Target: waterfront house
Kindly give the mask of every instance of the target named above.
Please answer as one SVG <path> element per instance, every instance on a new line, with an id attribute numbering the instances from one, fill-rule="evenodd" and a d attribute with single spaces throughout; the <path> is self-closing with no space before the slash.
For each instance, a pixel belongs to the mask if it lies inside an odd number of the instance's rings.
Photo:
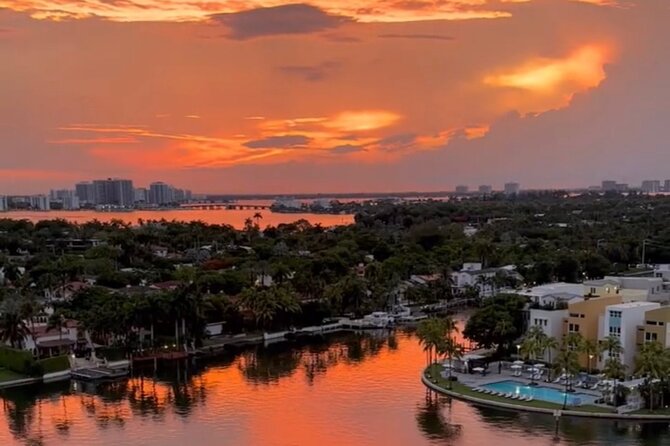
<path id="1" fill-rule="evenodd" d="M 608 296 L 610 297 L 589 298 L 568 304 L 568 317 L 564 319 L 563 326 L 563 334 L 578 333 L 585 339 L 598 342 L 601 331 L 602 317 L 607 307 L 613 305 L 622 304 L 622 296 Z M 585 355 L 580 355 L 580 364 L 584 367 L 588 367 L 588 357 Z"/>
<path id="2" fill-rule="evenodd" d="M 636 340 L 638 346 L 646 342 L 658 342 L 665 348 L 670 348 L 670 306 L 666 306 L 650 310 L 645 313 L 645 320 L 643 325 L 638 328 L 638 335 Z"/>
<path id="3" fill-rule="evenodd" d="M 623 296 L 625 301 L 639 301 L 646 300 L 660 302 L 667 302 L 670 298 L 670 293 L 664 288 L 663 279 L 652 277 L 635 277 L 613 276 L 607 276 L 602 279 L 596 280 L 589 280 L 584 282 L 585 294 L 591 296 L 598 297 L 617 295 Z"/>
<path id="4" fill-rule="evenodd" d="M 626 367 L 628 373 L 634 372 L 634 361 L 637 354 L 637 339 L 638 327 L 645 325 L 646 313 L 649 311 L 658 309 L 661 304 L 653 302 L 641 302 L 637 301 L 606 306 L 603 316 L 603 322 L 600 331 L 599 341 L 611 336 L 618 337 L 623 348 L 623 353 L 618 358 Z M 608 353 L 603 351 L 602 356 L 601 367 L 608 358 Z"/>
<path id="5" fill-rule="evenodd" d="M 510 265 L 502 267 L 482 269 L 482 263 L 465 263 L 460 271 L 452 273 L 453 290 L 454 294 L 462 294 L 469 288 L 476 288 L 481 297 L 489 297 L 494 295 L 509 284 L 514 283 L 521 283 L 524 279 L 516 270 L 515 265 Z"/>

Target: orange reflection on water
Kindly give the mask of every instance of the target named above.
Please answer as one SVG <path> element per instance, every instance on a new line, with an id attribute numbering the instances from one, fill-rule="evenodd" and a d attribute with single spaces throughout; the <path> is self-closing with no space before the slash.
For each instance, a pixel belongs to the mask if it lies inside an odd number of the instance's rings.
<path id="1" fill-rule="evenodd" d="M 77 384 L 76 388 L 60 388 L 32 399 L 26 397 L 32 390 L 7 393 L 0 411 L 0 444 L 10 446 L 28 444 L 56 445 L 65 442 L 69 445 L 216 446 L 228 445 L 261 446 L 314 445 L 322 446 L 367 445 L 403 446 L 447 444 L 461 446 L 492 444 L 499 446 L 531 446 L 553 444 L 553 419 L 540 417 L 492 414 L 464 403 L 427 402 L 425 389 L 419 379 L 426 357 L 414 337 L 405 333 L 372 333 L 364 335 L 342 335 L 332 342 L 299 347 L 271 346 L 255 355 L 253 349 L 234 356 L 223 357 L 197 374 L 183 364 L 155 373 L 150 366 L 144 373 L 148 375 L 108 385 Z M 598 438 L 597 423 L 571 423 L 571 431 L 577 428 L 586 439 Z"/>
<path id="2" fill-rule="evenodd" d="M 210 224 L 227 224 L 239 229 L 244 228 L 245 220 L 252 218 L 257 211 L 251 210 L 175 210 L 153 211 L 111 212 L 82 211 L 54 211 L 46 212 L 24 211 L 14 211 L 3 214 L 2 218 L 25 219 L 35 222 L 48 219 L 63 219 L 75 223 L 84 223 L 96 220 L 103 222 L 108 222 L 112 220 L 120 220 L 132 224 L 137 224 L 138 220 L 148 221 L 153 220 L 200 221 Z M 353 223 L 353 215 L 339 215 L 292 213 L 275 213 L 268 211 L 260 211 L 262 218 L 260 222 L 261 227 L 292 223 L 298 220 L 305 220 L 314 225 L 320 224 L 324 227 L 328 227 L 340 225 L 347 225 Z"/>

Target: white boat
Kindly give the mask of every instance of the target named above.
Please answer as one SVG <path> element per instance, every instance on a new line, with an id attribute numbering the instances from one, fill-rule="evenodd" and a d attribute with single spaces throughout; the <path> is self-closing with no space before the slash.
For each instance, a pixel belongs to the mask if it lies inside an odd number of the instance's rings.
<path id="1" fill-rule="evenodd" d="M 384 328 L 388 327 L 393 324 L 394 318 L 386 312 L 374 312 L 364 316 L 362 322 L 362 326 L 366 328 Z"/>

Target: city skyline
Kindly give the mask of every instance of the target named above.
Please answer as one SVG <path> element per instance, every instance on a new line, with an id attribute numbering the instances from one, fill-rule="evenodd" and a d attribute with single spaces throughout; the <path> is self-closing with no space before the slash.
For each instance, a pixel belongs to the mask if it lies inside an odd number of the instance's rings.
<path id="1" fill-rule="evenodd" d="M 0 53 L 8 68 L 0 74 L 5 101 L 0 105 L 0 194 L 35 193 L 72 184 L 80 178 L 122 176 L 146 184 L 159 177 L 203 193 L 299 193 L 372 191 L 442 191 L 458 185 L 520 183 L 527 189 L 588 187 L 596 176 L 631 184 L 650 178 L 662 178 L 670 156 L 664 136 L 664 123 L 670 115 L 670 95 L 664 86 L 670 73 L 669 29 L 670 9 L 664 0 L 532 0 L 528 1 L 462 0 L 384 4 L 378 0 L 291 2 L 272 0 L 260 6 L 248 1 L 199 4 L 168 0 L 138 5 L 126 3 L 105 7 L 88 0 L 69 0 L 59 3 L 7 0 L 0 11 Z"/>

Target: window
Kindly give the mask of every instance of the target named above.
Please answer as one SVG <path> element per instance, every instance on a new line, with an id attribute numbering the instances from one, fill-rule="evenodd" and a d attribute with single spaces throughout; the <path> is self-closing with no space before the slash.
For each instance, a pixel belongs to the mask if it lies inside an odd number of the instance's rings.
<path id="1" fill-rule="evenodd" d="M 647 320 L 646 323 L 648 325 L 654 325 L 654 326 L 658 325 L 658 322 L 649 320 Z"/>
<path id="2" fill-rule="evenodd" d="M 610 311 L 610 318 L 621 318 L 622 314 L 622 312 L 620 311 Z"/>
<path id="3" fill-rule="evenodd" d="M 609 329 L 609 334 L 612 336 L 620 337 L 621 333 L 621 327 L 616 327 L 610 326 Z"/>
<path id="4" fill-rule="evenodd" d="M 596 289 L 595 287 L 591 287 L 590 290 L 590 294 L 596 294 Z"/>
<path id="5" fill-rule="evenodd" d="M 578 333 L 580 328 L 579 324 L 576 324 L 570 323 L 568 327 L 568 332 L 573 333 Z"/>
<path id="6" fill-rule="evenodd" d="M 540 319 L 536 318 L 535 320 L 534 318 L 534 324 L 535 326 L 546 327 L 548 324 L 548 320 L 546 319 Z"/>
<path id="7" fill-rule="evenodd" d="M 657 333 L 653 333 L 647 332 L 645 334 L 645 341 L 648 342 L 653 342 L 658 340 L 657 335 Z"/>
<path id="8" fill-rule="evenodd" d="M 570 313 L 569 316 L 571 317 L 578 318 L 580 315 L 577 313 Z"/>

